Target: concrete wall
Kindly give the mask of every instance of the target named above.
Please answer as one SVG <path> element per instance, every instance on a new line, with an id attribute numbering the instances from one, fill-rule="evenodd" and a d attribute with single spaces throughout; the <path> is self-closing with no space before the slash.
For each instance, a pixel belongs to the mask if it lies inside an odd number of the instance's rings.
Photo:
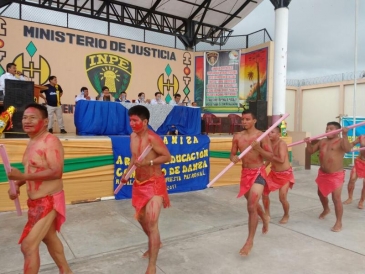
<path id="1" fill-rule="evenodd" d="M 353 99 L 354 85 L 353 81 L 345 81 L 344 82 L 298 87 L 287 87 L 286 98 L 286 110 L 290 115 L 287 120 L 288 135 L 293 138 L 293 142 L 305 139 L 304 138 L 321 134 L 325 132 L 326 123 L 330 121 L 340 121 L 340 116 L 353 116 Z M 357 81 L 356 94 L 356 104 L 355 108 L 357 117 L 365 117 L 365 109 L 364 105 L 365 99 L 365 79 L 361 79 Z M 305 144 L 293 147 L 293 164 L 305 165 Z"/>
<path id="2" fill-rule="evenodd" d="M 286 109 L 291 114 L 288 120 L 288 130 L 292 131 L 309 132 L 312 136 L 324 133 L 326 123 L 330 121 L 340 121 L 339 117 L 344 115 L 353 116 L 353 96 L 354 86 L 353 81 L 344 81 L 335 83 L 298 87 L 287 87 L 286 100 Z M 361 117 L 365 117 L 365 108 L 363 107 L 365 100 L 365 79 L 361 79 L 357 81 L 356 102 L 356 116 Z"/>
<path id="3" fill-rule="evenodd" d="M 364 108 L 365 100 L 365 84 L 363 81 L 362 84 L 358 84 L 356 88 L 356 116 L 358 116 L 365 117 L 365 106 Z M 343 114 L 350 116 L 353 116 L 353 100 L 354 86 L 353 84 L 351 85 L 345 85 L 344 88 L 344 110 Z"/>

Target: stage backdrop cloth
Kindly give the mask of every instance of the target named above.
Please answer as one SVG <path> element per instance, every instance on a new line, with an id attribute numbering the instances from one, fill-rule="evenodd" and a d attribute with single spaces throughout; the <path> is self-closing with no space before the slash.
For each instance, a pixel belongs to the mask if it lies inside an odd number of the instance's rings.
<path id="1" fill-rule="evenodd" d="M 209 158 L 209 146 L 210 140 L 208 136 L 204 135 L 196 135 L 192 136 L 161 136 L 164 142 L 167 146 L 172 156 L 171 162 L 161 166 L 164 172 L 169 193 L 174 193 L 191 191 L 204 189 L 209 182 L 209 173 L 210 169 Z M 130 162 L 131 155 L 130 148 L 130 136 L 110 136 L 112 142 L 112 146 L 114 158 L 114 189 L 118 186 L 122 176 L 126 171 Z M 131 198 L 132 194 L 132 187 L 134 180 L 134 175 L 133 173 L 127 184 L 123 186 L 119 192 L 114 198 L 121 199 Z"/>
<path id="2" fill-rule="evenodd" d="M 75 125 L 79 135 L 130 135 L 132 131 L 129 124 L 128 108 L 136 104 L 128 104 L 113 102 L 90 101 L 82 100 L 76 104 L 74 117 Z M 150 128 L 158 134 L 163 135 L 170 131 L 177 129 L 179 133 L 183 135 L 197 135 L 201 133 L 201 112 L 200 108 L 180 106 L 160 105 L 144 105 L 150 110 Z"/>

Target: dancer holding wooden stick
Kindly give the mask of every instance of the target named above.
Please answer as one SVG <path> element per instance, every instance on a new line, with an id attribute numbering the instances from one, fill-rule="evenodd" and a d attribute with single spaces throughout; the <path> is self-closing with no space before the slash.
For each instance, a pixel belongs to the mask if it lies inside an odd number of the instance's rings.
<path id="1" fill-rule="evenodd" d="M 243 152 L 247 147 L 252 146 L 252 149 L 245 156 L 241 158 L 242 162 L 242 167 L 240 187 L 238 198 L 244 195 L 247 200 L 247 209 L 249 216 L 248 231 L 249 229 L 248 238 L 239 253 L 243 256 L 248 256 L 253 246 L 254 238 L 258 223 L 258 216 L 260 216 L 263 221 L 263 227 L 262 232 L 267 234 L 270 218 L 264 212 L 260 206 L 259 201 L 265 186 L 268 182 L 263 158 L 270 159 L 272 156 L 272 151 L 269 138 L 266 136 L 257 144 L 256 140 L 264 133 L 255 128 L 256 118 L 254 114 L 248 110 L 242 112 L 242 124 L 245 130 L 235 134 L 232 141 L 230 160 L 236 164 L 240 160 L 237 154 L 238 151 Z"/>
<path id="2" fill-rule="evenodd" d="M 136 217 L 148 237 L 148 249 L 143 255 L 143 257 L 149 257 L 149 262 L 146 274 L 156 274 L 156 262 L 161 243 L 158 224 L 160 213 L 162 206 L 166 208 L 170 206 L 164 174 L 161 169 L 161 165 L 171 160 L 171 156 L 166 146 L 158 135 L 152 131 L 148 129 L 148 123 L 150 116 L 148 109 L 140 104 L 129 109 L 128 113 L 130 120 L 130 125 L 133 131 L 130 144 L 132 157 L 127 171 L 136 166 L 135 180 L 133 185 L 132 196 L 132 204 L 135 208 L 136 212 Z M 145 157 L 139 157 L 148 146 L 152 146 L 152 148 Z M 122 178 L 122 183 L 126 182 L 126 173 Z"/>
<path id="3" fill-rule="evenodd" d="M 358 208 L 363 210 L 364 206 L 365 196 L 365 150 L 360 150 L 359 151 L 359 155 L 355 160 L 355 165 L 352 170 L 351 172 L 350 179 L 348 183 L 348 199 L 343 203 L 346 204 L 351 204 L 353 199 L 353 194 L 355 186 L 355 183 L 358 178 L 364 178 L 363 181 L 363 186 L 361 194 L 361 197 L 358 203 Z M 351 143 L 352 147 L 358 144 L 360 144 L 360 148 L 364 148 L 365 149 L 365 135 L 360 135 L 362 136 L 357 137 L 354 142 Z"/>
<path id="4" fill-rule="evenodd" d="M 271 170 L 268 176 L 271 182 L 270 189 L 267 184 L 264 189 L 263 198 L 262 196 L 265 211 L 270 217 L 270 204 L 269 193 L 279 189 L 279 199 L 283 207 L 284 213 L 282 219 L 278 222 L 285 225 L 288 221 L 289 217 L 289 203 L 287 200 L 287 195 L 289 188 L 292 188 L 294 184 L 294 177 L 292 168 L 289 161 L 288 153 L 288 149 L 287 145 L 284 140 L 280 140 L 280 127 L 275 127 L 269 134 L 270 139 L 273 151 L 273 157 L 266 162 L 267 167 L 271 162 Z"/>
<path id="5" fill-rule="evenodd" d="M 318 186 L 318 195 L 323 207 L 323 211 L 319 216 L 320 219 L 324 219 L 326 215 L 330 212 L 329 203 L 327 196 L 331 193 L 335 209 L 336 218 L 336 222 L 331 230 L 335 232 L 341 231 L 342 227 L 342 220 L 343 210 L 341 198 L 342 187 L 344 182 L 345 172 L 343 168 L 343 158 L 345 153 L 351 151 L 351 145 L 348 140 L 347 133 L 349 128 L 342 128 L 342 139 L 339 135 L 338 131 L 332 134 L 327 135 L 327 138 L 320 140 L 317 144 L 312 145 L 309 137 L 305 139 L 307 145 L 306 149 L 308 153 L 312 154 L 319 150 L 319 156 L 320 166 L 316 182 Z M 341 125 L 337 122 L 328 122 L 326 129 L 326 133 L 336 130 L 341 129 Z"/>
<path id="6" fill-rule="evenodd" d="M 16 194 L 9 190 L 9 197 L 13 200 L 17 198 L 20 193 L 20 187 L 25 184 L 27 193 L 29 198 L 27 202 L 29 208 L 28 215 L 28 221 L 19 241 L 24 258 L 24 274 L 35 274 L 39 272 L 40 265 L 39 246 L 42 241 L 45 243 L 51 256 L 57 265 L 61 274 L 72 273 L 66 260 L 63 245 L 57 235 L 56 231 L 60 231 L 61 226 L 65 221 L 65 200 L 62 177 L 63 172 L 64 154 L 63 147 L 59 139 L 47 131 L 48 119 L 48 113 L 46 107 L 34 103 L 27 106 L 25 109 L 22 121 L 23 129 L 28 135 L 30 139 L 23 157 L 23 162 L 25 173 L 13 167 L 8 174 L 8 178 L 15 181 L 16 190 Z"/>

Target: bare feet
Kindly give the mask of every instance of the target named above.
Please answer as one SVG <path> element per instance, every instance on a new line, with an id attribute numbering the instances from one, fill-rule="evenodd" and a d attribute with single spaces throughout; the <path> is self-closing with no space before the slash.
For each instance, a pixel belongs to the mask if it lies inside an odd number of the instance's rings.
<path id="1" fill-rule="evenodd" d="M 319 215 L 319 219 L 324 219 L 326 215 L 327 215 L 331 212 L 329 211 L 331 210 L 327 209 L 325 210 Z"/>
<path id="2" fill-rule="evenodd" d="M 347 200 L 342 203 L 344 204 L 351 204 L 352 202 L 352 198 L 348 198 Z"/>
<path id="3" fill-rule="evenodd" d="M 240 251 L 239 254 L 244 257 L 249 255 L 250 252 L 253 246 L 253 243 L 251 242 L 246 242 L 245 244 Z"/>
<path id="4" fill-rule="evenodd" d="M 331 230 L 334 232 L 340 232 L 342 228 L 342 223 L 336 223 L 332 228 Z"/>
<path id="5" fill-rule="evenodd" d="M 149 258 L 149 250 L 147 250 L 142 256 L 142 258 Z M 160 248 L 162 248 L 163 244 L 162 246 L 162 241 L 160 244 Z"/>
<path id="6" fill-rule="evenodd" d="M 290 215 L 284 215 L 280 221 L 278 222 L 281 224 L 286 224 L 288 222 L 289 216 Z"/>
<path id="7" fill-rule="evenodd" d="M 149 265 L 146 271 L 146 274 L 156 274 L 156 266 L 151 266 Z"/>
<path id="8" fill-rule="evenodd" d="M 360 200 L 358 204 L 358 208 L 361 209 L 365 208 L 364 207 L 364 201 Z"/>
<path id="9" fill-rule="evenodd" d="M 263 218 L 263 223 L 262 232 L 263 234 L 267 234 L 267 233 L 269 229 L 270 216 L 266 215 L 264 219 Z"/>

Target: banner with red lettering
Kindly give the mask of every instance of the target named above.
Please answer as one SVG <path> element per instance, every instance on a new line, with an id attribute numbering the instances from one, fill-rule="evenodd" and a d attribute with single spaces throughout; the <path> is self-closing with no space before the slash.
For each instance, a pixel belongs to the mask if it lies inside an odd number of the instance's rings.
<path id="1" fill-rule="evenodd" d="M 240 56 L 240 50 L 233 50 L 229 51 L 221 51 L 217 52 L 213 51 L 205 53 L 205 71 L 204 102 L 204 106 L 209 107 L 213 106 L 216 107 L 235 107 L 239 106 L 239 78 Z"/>

